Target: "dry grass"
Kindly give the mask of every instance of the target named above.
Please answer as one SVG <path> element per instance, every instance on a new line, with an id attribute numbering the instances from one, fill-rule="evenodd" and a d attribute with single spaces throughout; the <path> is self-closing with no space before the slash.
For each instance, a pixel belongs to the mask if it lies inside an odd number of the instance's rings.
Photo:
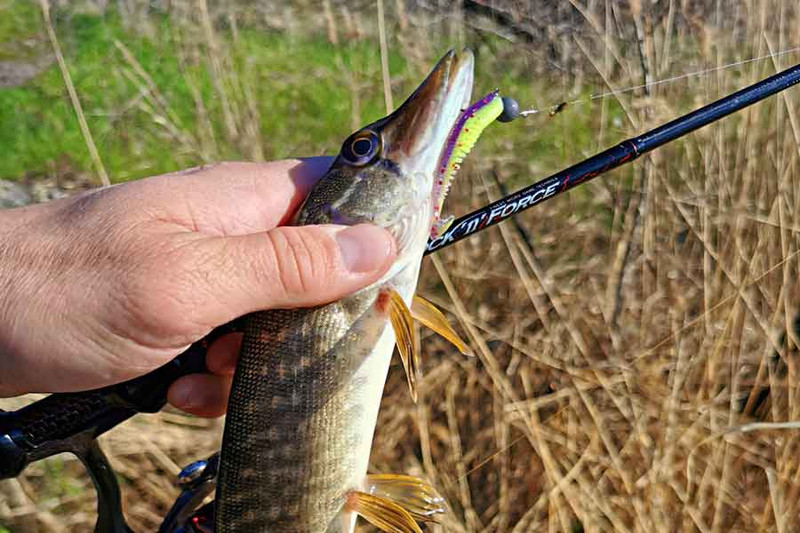
<path id="1" fill-rule="evenodd" d="M 444 490 L 452 510 L 434 531 L 793 531 L 800 528 L 799 430 L 792 422 L 800 420 L 797 380 L 798 246 L 800 199 L 798 89 L 794 89 L 658 151 L 634 164 L 529 212 L 426 260 L 419 293 L 440 304 L 468 336 L 477 358 L 464 359 L 439 339 L 423 332 L 424 362 L 418 404 L 411 403 L 401 368 L 391 369 L 372 453 L 373 471 L 425 475 Z M 694 1 L 650 3 L 571 0 L 537 18 L 514 2 L 470 3 L 468 10 L 436 14 L 409 2 L 386 2 L 388 45 L 406 56 L 414 80 L 441 48 L 425 36 L 434 30 L 455 43 L 475 45 L 487 72 L 514 72 L 526 80 L 547 76 L 553 88 L 533 101 L 540 106 L 572 98 L 572 88 L 590 82 L 599 93 L 800 45 L 800 8 L 791 0 Z M 571 107 L 552 121 L 563 121 L 562 154 L 549 154 L 544 164 L 520 156 L 547 117 L 496 132 L 464 169 L 448 205 L 459 214 L 498 195 L 495 177 L 515 187 L 637 132 L 642 131 L 796 62 L 797 54 L 619 96 Z M 104 442 L 121 474 L 131 523 L 139 531 L 151 531 L 176 491 L 166 483 L 175 468 L 216 448 L 219 426 L 168 414 L 131 421 L 107 435 Z M 39 499 L 43 466 L 35 465 L 17 482 L 4 482 L 0 505 L 0 521 L 15 531 L 54 530 L 61 519 L 73 530 L 91 530 L 93 500 L 83 480 L 73 496 Z M 247 104 L 247 83 L 222 75 L 218 89 L 229 135 L 259 145 Z M 326 15 L 313 30 L 342 41 L 365 32 L 377 38 L 373 6 L 355 14 L 336 2 L 326 2 Z M 567 124 L 585 113 L 597 118 L 589 143 L 578 144 Z M 221 54 L 210 66 L 221 73 L 227 60 Z M 544 18 L 550 22 L 547 32 L 535 24 Z M 208 21 L 194 31 L 214 32 Z"/>

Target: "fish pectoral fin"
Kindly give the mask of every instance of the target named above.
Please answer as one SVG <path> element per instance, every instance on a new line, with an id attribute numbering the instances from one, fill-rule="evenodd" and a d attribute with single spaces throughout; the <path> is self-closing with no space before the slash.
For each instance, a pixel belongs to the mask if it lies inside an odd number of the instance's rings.
<path id="1" fill-rule="evenodd" d="M 417 295 L 415 295 L 412 302 L 411 311 L 412 317 L 447 340 L 455 346 L 462 354 L 470 356 L 475 356 L 463 339 L 454 331 L 446 317 L 432 303 Z"/>
<path id="2" fill-rule="evenodd" d="M 370 494 L 391 500 L 409 512 L 417 521 L 436 522 L 436 515 L 446 512 L 446 503 L 444 498 L 433 485 L 425 480 L 411 476 L 396 474 L 373 474 L 366 477 L 365 487 Z"/>
<path id="3" fill-rule="evenodd" d="M 411 514 L 400 505 L 387 498 L 359 491 L 350 491 L 347 497 L 346 510 L 358 514 L 380 530 L 389 533 L 423 533 Z"/>
<path id="4" fill-rule="evenodd" d="M 397 347 L 404 367 L 413 401 L 417 402 L 417 382 L 420 369 L 420 355 L 419 344 L 413 322 L 412 315 L 405 302 L 398 292 L 392 288 L 383 290 L 381 296 L 387 299 L 386 307 L 395 335 Z"/>

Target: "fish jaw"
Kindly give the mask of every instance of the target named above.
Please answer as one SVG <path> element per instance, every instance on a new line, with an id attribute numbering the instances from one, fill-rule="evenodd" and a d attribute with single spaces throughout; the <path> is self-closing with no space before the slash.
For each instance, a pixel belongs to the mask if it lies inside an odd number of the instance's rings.
<path id="1" fill-rule="evenodd" d="M 401 223 L 388 228 L 398 241 L 399 264 L 405 263 L 403 255 L 408 249 L 411 261 L 418 260 L 419 249 L 423 249 L 435 219 L 435 208 L 439 203 L 436 179 L 439 174 L 440 161 L 447 144 L 448 137 L 463 109 L 469 105 L 473 82 L 474 57 L 469 49 L 457 54 L 451 50 L 440 60 L 426 79 L 410 97 L 393 113 L 387 117 L 381 125 L 384 148 L 383 158 L 395 163 L 407 177 L 407 187 L 404 194 L 411 196 Z"/>
<path id="2" fill-rule="evenodd" d="M 295 224 L 314 224 L 329 223 L 346 224 L 371 223 L 387 229 L 395 237 L 398 253 L 394 268 L 386 275 L 391 276 L 408 263 L 418 261 L 422 254 L 432 225 L 438 190 L 434 185 L 439 172 L 440 160 L 450 133 L 464 107 L 468 106 L 472 90 L 474 59 L 470 50 L 457 54 L 451 50 L 441 59 L 422 83 L 393 113 L 353 133 L 343 144 L 340 153 L 327 173 L 312 190 L 295 219 Z M 362 146 L 371 146 L 375 148 L 361 159 L 354 156 Z"/>
<path id="3" fill-rule="evenodd" d="M 465 50 L 458 55 L 451 49 L 437 64 L 428 76 L 396 111 L 370 126 L 381 130 L 383 141 L 383 158 L 394 162 L 408 174 L 422 174 L 428 177 L 431 185 L 449 134 L 464 108 L 469 105 L 473 82 L 474 57 L 470 50 Z M 430 194 L 431 187 L 425 192 Z"/>

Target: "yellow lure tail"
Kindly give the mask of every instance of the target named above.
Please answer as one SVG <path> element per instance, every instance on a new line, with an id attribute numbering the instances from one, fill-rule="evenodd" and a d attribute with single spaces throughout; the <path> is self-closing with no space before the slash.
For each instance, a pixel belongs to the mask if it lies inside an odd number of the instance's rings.
<path id="1" fill-rule="evenodd" d="M 503 112 L 503 103 L 496 89 L 463 111 L 450 133 L 440 161 L 439 176 L 435 185 L 434 222 L 431 232 L 431 238 L 435 239 L 447 230 L 453 219 L 449 217 L 442 218 L 442 207 L 453 180 L 463 161 L 475 144 L 485 128 L 499 117 Z"/>

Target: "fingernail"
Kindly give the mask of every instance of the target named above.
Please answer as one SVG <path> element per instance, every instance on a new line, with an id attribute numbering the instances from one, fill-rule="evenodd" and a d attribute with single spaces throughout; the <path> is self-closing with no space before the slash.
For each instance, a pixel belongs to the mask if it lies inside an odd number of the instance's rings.
<path id="1" fill-rule="evenodd" d="M 337 233 L 336 238 L 340 248 L 343 261 L 348 271 L 360 273 L 374 271 L 384 266 L 386 262 L 394 253 L 394 241 L 388 232 L 376 226 L 364 224 L 349 227 Z"/>

